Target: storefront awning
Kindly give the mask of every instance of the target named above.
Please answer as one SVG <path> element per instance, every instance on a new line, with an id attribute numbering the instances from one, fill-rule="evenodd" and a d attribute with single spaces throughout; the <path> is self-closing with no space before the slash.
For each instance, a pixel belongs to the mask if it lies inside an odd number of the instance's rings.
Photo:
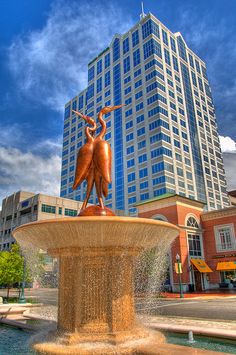
<path id="1" fill-rule="evenodd" d="M 234 270 L 236 270 L 236 261 L 233 261 L 229 262 L 218 262 L 217 265 L 216 270 L 219 271 Z"/>
<path id="2" fill-rule="evenodd" d="M 210 269 L 210 268 L 206 263 L 204 260 L 200 259 L 191 259 L 191 263 L 197 268 L 199 272 L 204 273 L 214 272 Z"/>

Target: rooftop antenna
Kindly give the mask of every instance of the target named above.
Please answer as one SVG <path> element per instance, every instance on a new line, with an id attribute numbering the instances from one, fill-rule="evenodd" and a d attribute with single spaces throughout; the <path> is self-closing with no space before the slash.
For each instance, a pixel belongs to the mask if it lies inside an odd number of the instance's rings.
<path id="1" fill-rule="evenodd" d="M 143 19 L 146 15 L 144 12 L 144 6 L 142 1 L 141 3 L 141 11 L 142 11 L 140 15 L 140 19 Z"/>

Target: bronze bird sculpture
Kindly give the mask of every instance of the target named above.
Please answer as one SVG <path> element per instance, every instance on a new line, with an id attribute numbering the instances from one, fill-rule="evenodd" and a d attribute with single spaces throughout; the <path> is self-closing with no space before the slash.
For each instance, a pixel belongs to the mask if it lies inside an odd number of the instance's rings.
<path id="1" fill-rule="evenodd" d="M 106 132 L 106 123 L 103 117 L 103 115 L 113 111 L 123 106 L 122 104 L 118 106 L 107 106 L 101 109 L 98 115 L 98 120 L 101 125 L 101 131 L 95 138 L 94 134 L 97 128 L 95 121 L 90 117 L 73 110 L 72 111 L 81 117 L 93 127 L 86 127 L 85 132 L 87 139 L 86 143 L 80 149 L 77 156 L 77 162 L 73 187 L 75 190 L 85 179 L 87 182 L 87 186 L 86 197 L 82 206 L 82 212 L 86 208 L 94 183 L 95 183 L 99 206 L 104 210 L 104 203 L 102 197 L 103 196 L 107 197 L 108 191 L 108 186 L 111 181 L 111 163 L 112 157 L 110 145 L 103 138 Z"/>
<path id="2" fill-rule="evenodd" d="M 78 115 L 93 127 L 85 127 L 85 132 L 87 140 L 85 144 L 82 146 L 78 152 L 77 159 L 75 175 L 73 186 L 73 191 L 85 180 L 87 180 L 87 187 L 86 196 L 82 206 L 82 210 L 85 209 L 91 192 L 93 187 L 94 181 L 93 155 L 94 149 L 94 140 L 93 133 L 96 130 L 97 126 L 95 122 L 91 117 L 83 115 L 79 112 L 71 110 Z"/>

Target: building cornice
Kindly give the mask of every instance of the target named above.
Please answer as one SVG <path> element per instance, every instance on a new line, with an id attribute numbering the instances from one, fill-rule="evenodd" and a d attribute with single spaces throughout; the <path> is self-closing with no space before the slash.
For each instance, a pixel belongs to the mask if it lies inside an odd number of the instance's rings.
<path id="1" fill-rule="evenodd" d="M 137 210 L 138 208 L 139 213 L 142 213 L 156 210 L 172 206 L 180 206 L 189 208 L 193 208 L 201 212 L 203 209 L 204 204 L 200 201 L 192 200 L 188 198 L 177 195 L 173 195 L 171 196 L 166 196 L 165 198 L 161 199 L 148 200 L 139 204 L 136 204 Z"/>
<path id="2" fill-rule="evenodd" d="M 236 216 L 236 207 L 233 206 L 233 207 L 226 208 L 221 210 L 212 211 L 203 213 L 201 216 L 202 221 L 205 221 L 217 219 L 225 217 Z"/>

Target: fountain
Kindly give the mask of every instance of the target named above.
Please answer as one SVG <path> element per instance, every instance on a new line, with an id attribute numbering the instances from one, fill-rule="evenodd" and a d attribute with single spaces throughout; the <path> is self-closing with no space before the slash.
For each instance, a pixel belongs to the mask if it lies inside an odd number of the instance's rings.
<path id="1" fill-rule="evenodd" d="M 192 344 L 195 343 L 194 336 L 193 335 L 193 331 L 190 330 L 188 333 L 188 343 Z"/>
<path id="2" fill-rule="evenodd" d="M 102 118 L 103 114 L 110 112 L 122 106 L 104 107 L 97 116 L 102 126 L 101 133 L 95 138 L 96 123 L 91 118 L 75 112 L 93 127 L 86 127 L 87 141 L 78 153 L 74 187 L 75 189 L 83 180 L 87 180 L 87 193 L 80 215 L 76 217 L 39 221 L 20 226 L 14 230 L 13 235 L 22 247 L 44 249 L 49 255 L 59 258 L 59 285 L 58 318 L 57 330 L 50 332 L 44 341 L 35 342 L 34 348 L 40 353 L 50 354 L 170 354 L 173 350 L 166 350 L 172 345 L 160 345 L 165 342 L 165 338 L 161 333 L 152 332 L 141 325 L 135 320 L 134 299 L 134 262 L 138 254 L 145 250 L 160 246 L 165 239 L 165 245 L 169 245 L 179 233 L 179 229 L 175 226 L 166 222 L 141 218 L 121 217 L 115 216 L 112 211 L 104 207 L 102 196 L 107 194 L 111 173 L 111 153 L 109 144 L 102 140 L 106 130 L 105 122 Z M 97 190 L 99 205 L 86 207 L 94 182 Z"/>
<path id="3" fill-rule="evenodd" d="M 166 222 L 140 218 L 109 216 L 91 216 L 89 217 L 77 217 L 35 222 L 18 227 L 14 232 L 14 236 L 22 245 L 47 250 L 48 254 L 54 257 L 58 257 L 60 266 L 59 275 L 58 330 L 45 342 L 34 345 L 35 349 L 43 353 L 54 354 L 72 353 L 83 354 L 125 354 L 134 353 L 139 347 L 138 339 L 146 340 L 140 344 L 153 342 L 158 343 L 164 342 L 164 337 L 160 334 L 154 336 L 147 330 L 135 322 L 133 276 L 135 257 L 142 251 L 156 246 L 163 237 L 169 245 L 178 234 L 178 228 Z M 57 345 L 54 344 L 57 337 Z M 91 347 L 91 352 L 87 351 Z"/>

